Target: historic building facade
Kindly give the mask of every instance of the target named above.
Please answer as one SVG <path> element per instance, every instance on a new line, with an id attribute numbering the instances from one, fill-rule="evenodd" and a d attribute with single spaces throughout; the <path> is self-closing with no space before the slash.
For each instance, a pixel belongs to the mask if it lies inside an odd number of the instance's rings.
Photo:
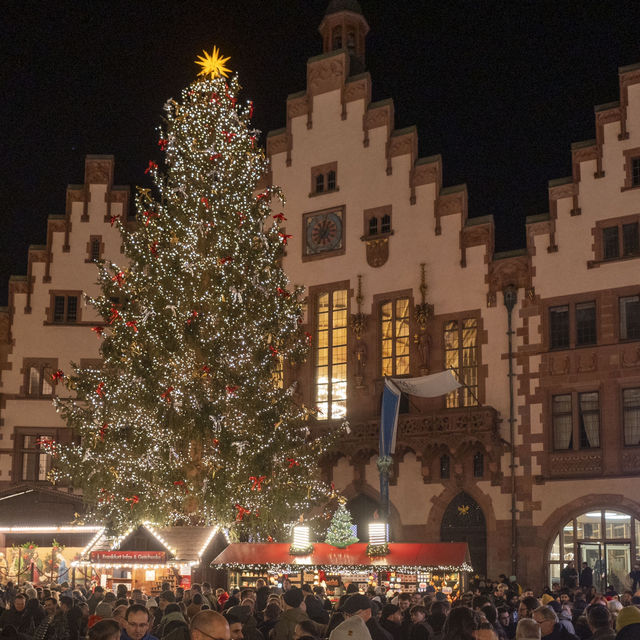
<path id="1" fill-rule="evenodd" d="M 631 564 L 640 556 L 640 500 L 634 490 L 640 474 L 640 183 L 640 65 L 620 69 L 620 102 L 595 108 L 596 139 L 573 145 L 573 175 L 549 183 L 549 212 L 527 219 L 527 245 L 522 251 L 495 254 L 493 218 L 468 218 L 466 185 L 443 188 L 441 156 L 419 158 L 416 128 L 395 130 L 393 101 L 371 102 L 371 76 L 364 70 L 367 23 L 355 0 L 333 0 L 320 26 L 324 53 L 307 61 L 307 89 L 288 97 L 286 127 L 270 133 L 266 141 L 272 174 L 266 177 L 286 192 L 286 232 L 291 235 L 283 263 L 292 283 L 307 287 L 304 322 L 314 341 L 308 362 L 284 372 L 303 402 L 318 407 L 315 429 L 328 429 L 346 417 L 351 425 L 339 451 L 322 461 L 323 473 L 345 494 L 360 525 L 370 519 L 380 500 L 377 460 L 379 413 L 384 376 L 417 376 L 450 368 L 466 386 L 448 396 L 434 399 L 404 398 L 401 410 L 397 448 L 391 471 L 391 537 L 397 541 L 468 540 L 477 572 L 514 574 L 537 589 L 556 576 L 567 559 L 589 561 L 599 579 L 622 586 Z M 93 155 L 86 160 L 85 185 L 68 187 L 66 214 L 49 218 L 46 246 L 30 248 L 27 276 L 9 280 L 9 307 L 0 317 L 3 334 L 0 440 L 0 487 L 6 496 L 45 481 L 48 461 L 37 445 L 41 437 L 66 438 L 66 430 L 51 405 L 50 372 L 96 359 L 98 342 L 90 330 L 97 318 L 82 303 L 82 291 L 94 292 L 95 258 L 120 254 L 119 236 L 110 223 L 112 216 L 127 215 L 128 189 L 112 185 L 114 158 Z"/>

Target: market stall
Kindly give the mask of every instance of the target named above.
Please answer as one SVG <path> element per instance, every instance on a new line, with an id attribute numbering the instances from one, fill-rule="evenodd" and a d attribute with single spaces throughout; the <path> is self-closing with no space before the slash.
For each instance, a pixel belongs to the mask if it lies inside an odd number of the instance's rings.
<path id="1" fill-rule="evenodd" d="M 466 543 L 388 543 L 388 554 L 377 556 L 368 555 L 366 543 L 357 543 L 341 549 L 325 543 L 316 543 L 307 555 L 292 553 L 291 545 L 283 543 L 233 543 L 226 547 L 212 562 L 213 567 L 228 570 L 228 588 L 255 586 L 255 581 L 260 577 L 266 579 L 269 584 L 280 584 L 286 576 L 293 585 L 299 586 L 303 583 L 322 584 L 326 587 L 328 595 L 339 595 L 344 584 L 357 583 L 361 590 L 370 585 L 383 585 L 395 591 L 424 591 L 430 586 L 451 596 L 466 588 L 468 573 L 472 571 L 469 558 L 469 551 Z"/>
<path id="2" fill-rule="evenodd" d="M 168 582 L 172 588 L 179 586 L 190 587 L 192 579 L 202 580 L 202 570 L 208 567 L 215 536 L 218 531 L 216 527 L 174 527 L 156 528 L 148 524 L 144 524 L 118 538 L 109 537 L 104 530 L 84 549 L 79 560 L 72 564 L 77 569 L 90 572 L 94 580 L 106 588 L 115 589 L 118 584 L 124 584 L 129 588 L 140 588 L 150 595 L 160 593 L 162 582 Z"/>

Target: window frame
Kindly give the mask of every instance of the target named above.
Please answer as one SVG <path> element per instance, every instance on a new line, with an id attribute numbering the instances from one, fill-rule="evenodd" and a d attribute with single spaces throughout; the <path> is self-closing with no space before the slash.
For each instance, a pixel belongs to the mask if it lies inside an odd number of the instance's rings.
<path id="1" fill-rule="evenodd" d="M 640 183 L 634 183 L 634 161 L 640 160 L 640 147 L 623 150 L 625 175 L 624 173 L 624 184 L 621 188 L 621 191 L 625 191 L 640 188 Z"/>
<path id="2" fill-rule="evenodd" d="M 545 316 L 546 320 L 545 337 L 548 352 L 561 351 L 579 348 L 590 348 L 598 346 L 601 335 L 600 317 L 601 301 L 599 297 L 590 297 L 582 294 L 579 298 L 566 301 L 560 300 L 556 302 L 550 302 L 546 308 Z M 586 309 L 588 305 L 593 305 L 593 321 L 594 325 L 589 331 L 594 337 L 593 341 L 579 341 L 580 335 L 578 324 L 578 312 L 582 306 Z M 553 314 L 555 310 L 561 310 L 567 308 L 568 342 L 555 342 Z"/>
<path id="3" fill-rule="evenodd" d="M 411 341 L 412 329 L 413 301 L 411 295 L 407 292 L 402 292 L 390 297 L 386 296 L 377 303 L 378 315 L 377 313 L 378 331 L 378 353 L 379 361 L 378 372 L 380 377 L 385 377 L 384 368 L 384 361 L 391 359 L 391 377 L 411 376 Z M 405 299 L 407 303 L 407 315 L 400 319 L 406 318 L 408 330 L 407 336 L 398 336 L 396 333 L 397 324 L 398 320 L 396 315 L 398 302 Z M 406 356 L 398 356 L 396 352 L 398 340 L 406 337 L 407 341 L 407 350 L 406 357 L 408 360 L 408 370 L 404 373 L 397 373 L 397 358 Z M 392 334 L 391 338 L 385 338 L 383 331 L 383 307 L 388 304 L 391 304 L 391 320 Z M 385 340 L 390 340 L 391 344 L 391 354 L 390 358 L 384 358 L 384 344 Z"/>
<path id="4" fill-rule="evenodd" d="M 631 300 L 636 297 L 636 301 L 640 306 L 640 294 L 634 294 L 630 295 L 618 296 L 618 338 L 620 342 L 630 342 L 640 340 L 640 319 L 637 329 L 637 336 L 629 337 L 628 323 L 627 320 L 628 318 L 626 314 L 623 314 L 622 305 L 623 300 Z M 623 334 L 623 317 L 625 326 L 624 335 Z"/>
<path id="5" fill-rule="evenodd" d="M 587 262 L 589 267 L 597 266 L 601 264 L 638 258 L 640 257 L 640 213 L 621 217 L 597 221 L 592 231 L 595 242 L 593 246 L 595 260 Z M 605 237 L 608 232 L 612 234 L 615 229 L 616 243 L 615 250 L 610 253 L 606 246 Z M 628 244 L 629 234 L 625 235 L 625 230 L 636 225 L 636 237 L 632 242 Z M 629 244 L 633 247 L 628 250 L 624 250 Z"/>
<path id="6" fill-rule="evenodd" d="M 46 322 L 49 324 L 62 325 L 76 325 L 82 322 L 82 308 L 81 301 L 82 291 L 66 290 L 50 290 L 50 304 L 47 310 L 47 318 Z M 64 306 L 63 319 L 59 320 L 55 319 L 56 315 L 56 298 L 64 297 Z M 69 299 L 76 298 L 76 306 L 75 319 L 69 320 Z"/>
<path id="7" fill-rule="evenodd" d="M 309 197 L 319 196 L 332 193 L 339 191 L 337 179 L 337 173 L 338 165 L 337 161 L 327 163 L 311 167 L 311 181 Z M 333 186 L 329 187 L 332 182 Z"/>
<path id="8" fill-rule="evenodd" d="M 91 235 L 87 244 L 87 256 L 85 260 L 86 263 L 95 263 L 102 259 L 104 252 L 104 243 L 101 235 Z M 93 250 L 97 242 L 98 247 L 97 258 L 92 254 L 94 254 Z"/>
<path id="9" fill-rule="evenodd" d="M 602 435 L 603 431 L 602 410 L 602 390 L 598 388 L 576 390 L 559 390 L 549 395 L 549 417 L 551 451 L 556 454 L 569 453 L 583 451 L 602 451 Z M 568 446 L 564 448 L 556 447 L 556 428 L 556 417 L 565 417 L 570 416 L 571 431 Z M 583 419 L 584 415 L 597 413 L 598 423 L 597 446 L 584 445 L 584 441 L 588 442 L 588 431 Z M 597 410 L 584 411 L 582 405 L 582 397 L 591 394 L 597 394 Z M 570 411 L 557 412 L 554 409 L 554 399 L 567 396 L 570 400 Z"/>
<path id="10" fill-rule="evenodd" d="M 38 477 L 24 477 L 25 473 L 25 455 L 45 456 L 52 457 L 42 453 L 41 446 L 31 448 L 25 446 L 25 439 L 29 437 L 44 438 L 49 438 L 55 441 L 59 440 L 59 429 L 54 427 L 15 427 L 14 432 L 13 461 L 11 474 L 13 483 L 46 484 L 49 482 L 46 478 L 42 479 Z M 38 460 L 33 468 L 39 470 L 40 464 Z M 51 469 L 51 460 L 49 460 L 47 472 Z"/>
<path id="11" fill-rule="evenodd" d="M 58 358 L 24 358 L 22 366 L 23 382 L 22 386 L 20 390 L 20 395 L 24 398 L 39 399 L 55 397 L 55 385 L 50 379 L 47 383 L 51 389 L 51 393 L 44 393 L 44 383 L 47 377 L 58 369 Z M 31 369 L 37 369 L 39 372 L 39 378 L 37 393 L 31 393 Z"/>
<path id="12" fill-rule="evenodd" d="M 627 436 L 628 429 L 627 420 L 627 411 L 625 405 L 625 394 L 632 391 L 638 393 L 638 404 L 633 406 L 632 409 L 636 410 L 640 416 L 640 386 L 633 387 L 628 387 L 620 390 L 620 398 L 621 406 L 620 404 L 622 430 L 623 442 L 624 447 L 635 447 L 640 446 L 640 426 L 638 430 L 637 442 L 629 442 Z M 638 422 L 640 423 L 640 417 Z"/>
<path id="13" fill-rule="evenodd" d="M 319 349 L 327 348 L 327 414 L 325 418 L 320 412 L 316 416 L 316 420 L 323 423 L 343 419 L 348 416 L 350 360 L 350 333 L 349 329 L 350 307 L 350 299 L 353 294 L 347 281 L 309 288 L 309 294 L 312 301 L 311 308 L 310 323 L 313 328 L 314 335 L 313 354 L 313 373 L 311 377 L 311 395 L 315 406 L 320 406 L 319 397 L 318 370 L 319 366 Z M 332 383 L 331 384 L 333 366 L 341 366 L 343 363 L 345 367 L 345 376 L 344 380 L 345 388 L 345 415 L 333 417 L 333 405 L 334 401 Z M 321 347 L 319 324 L 320 317 L 319 312 L 319 306 L 320 296 L 327 294 L 329 301 L 327 347 Z M 334 303 L 333 295 L 341 290 L 346 292 L 346 307 L 345 312 L 346 318 L 344 327 L 337 327 L 333 325 Z M 345 328 L 345 345 L 332 345 L 333 330 Z M 333 361 L 333 348 L 342 346 L 345 350 L 345 361 L 336 365 Z M 338 398 L 335 402 L 341 402 Z"/>
<path id="14" fill-rule="evenodd" d="M 447 395 L 444 400 L 446 408 L 459 408 L 480 406 L 482 402 L 481 391 L 482 364 L 481 359 L 481 339 L 482 327 L 481 318 L 474 314 L 460 314 L 443 320 L 440 333 L 442 342 L 443 364 L 443 370 L 449 369 L 453 371 L 455 377 L 464 385 Z M 464 367 L 464 333 L 465 329 L 464 322 L 474 321 L 476 334 L 475 348 L 475 367 Z M 455 350 L 447 348 L 447 341 L 445 336 L 447 331 L 446 327 L 453 322 L 457 323 L 457 348 L 458 354 L 456 371 L 449 367 L 447 361 L 447 352 Z M 463 373 L 464 369 L 475 369 L 475 376 L 476 380 L 474 385 L 465 386 Z M 469 389 L 475 390 L 475 398 L 472 393 Z"/>

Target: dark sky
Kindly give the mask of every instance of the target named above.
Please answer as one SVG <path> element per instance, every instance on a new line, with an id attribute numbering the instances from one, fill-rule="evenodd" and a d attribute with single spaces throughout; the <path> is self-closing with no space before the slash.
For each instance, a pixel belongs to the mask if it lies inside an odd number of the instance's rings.
<path id="1" fill-rule="evenodd" d="M 115 154 L 117 184 L 142 184 L 148 159 L 157 156 L 155 129 L 167 97 L 176 96 L 196 76 L 195 56 L 215 45 L 231 58 L 230 67 L 239 73 L 246 97 L 255 100 L 255 125 L 265 132 L 285 125 L 285 95 L 305 88 L 305 59 L 322 51 L 317 29 L 329 0 L 173 0 L 56 0 L 52 2 L 7 0 L 0 23 L 0 211 L 4 222 L 0 238 L 0 304 L 6 304 L 7 277 L 12 273 L 26 273 L 26 246 L 45 242 L 46 216 L 64 213 L 66 184 L 83 182 L 84 155 L 91 153 Z M 498 251 L 524 246 L 524 216 L 547 211 L 547 180 L 570 174 L 570 142 L 594 137 L 593 105 L 618 100 L 618 66 L 640 62 L 640 2 L 625 0 L 398 1 L 360 0 L 371 30 L 367 40 L 367 66 L 373 77 L 373 100 L 394 97 L 397 127 L 418 125 L 421 155 L 443 154 L 444 186 L 466 181 L 470 193 L 470 216 L 495 215 Z"/>

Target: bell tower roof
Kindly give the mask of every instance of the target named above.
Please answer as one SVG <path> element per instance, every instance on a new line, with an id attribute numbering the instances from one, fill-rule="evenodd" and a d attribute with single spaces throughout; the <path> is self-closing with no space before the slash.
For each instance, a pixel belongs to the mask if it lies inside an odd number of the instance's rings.
<path id="1" fill-rule="evenodd" d="M 329 4 L 319 27 L 323 40 L 323 54 L 342 49 L 346 50 L 350 58 L 350 74 L 352 75 L 362 72 L 365 68 L 365 38 L 369 30 L 369 26 L 363 14 L 358 0 L 331 0 Z"/>

